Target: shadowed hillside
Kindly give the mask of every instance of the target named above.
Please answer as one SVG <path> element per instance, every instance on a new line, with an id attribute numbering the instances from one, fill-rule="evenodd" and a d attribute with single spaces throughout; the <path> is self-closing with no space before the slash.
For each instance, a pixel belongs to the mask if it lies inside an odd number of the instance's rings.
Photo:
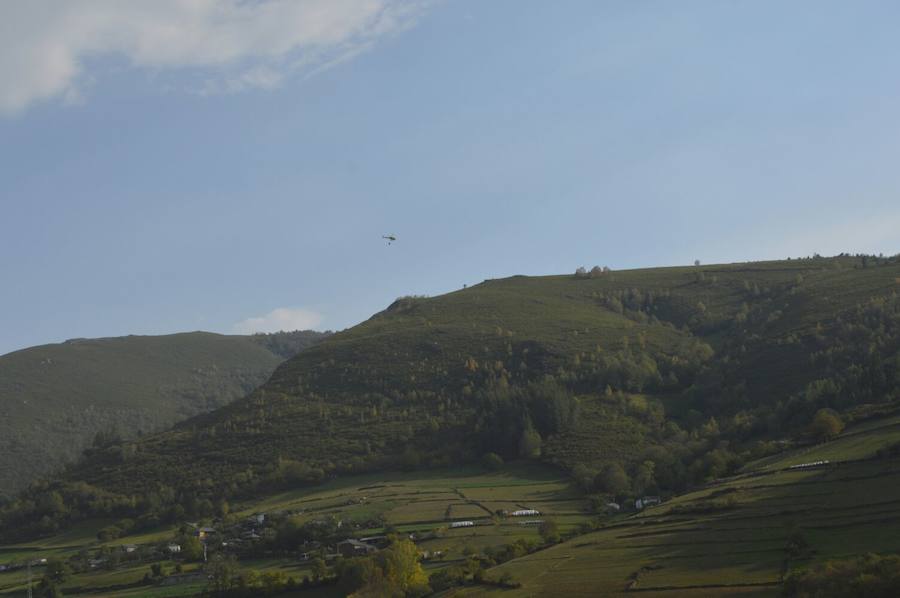
<path id="1" fill-rule="evenodd" d="M 198 332 L 163 336 L 134 336 L 100 339 L 79 339 L 17 351 L 0 357 L 0 494 L 19 490 L 32 480 L 79 456 L 94 439 L 101 444 L 115 441 L 118 436 L 129 438 L 155 431 L 192 416 L 214 409 L 246 394 L 264 381 L 279 363 L 323 336 L 314 332 L 286 333 L 245 337 Z"/>

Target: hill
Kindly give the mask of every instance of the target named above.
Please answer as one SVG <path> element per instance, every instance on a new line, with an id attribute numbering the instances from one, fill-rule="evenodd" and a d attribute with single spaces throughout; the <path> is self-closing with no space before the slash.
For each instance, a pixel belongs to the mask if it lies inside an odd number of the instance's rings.
<path id="1" fill-rule="evenodd" d="M 748 462 L 839 431 L 830 429 L 888 410 L 899 395 L 900 302 L 896 292 L 900 268 L 897 258 L 841 256 L 771 262 L 605 272 L 495 280 L 435 298 L 403 298 L 362 324 L 332 336 L 278 367 L 268 382 L 248 396 L 211 413 L 191 418 L 168 431 L 96 451 L 59 481 L 6 508 L 3 514 L 7 534 L 40 533 L 86 516 L 145 517 L 147 522 L 213 515 L 224 499 L 241 500 L 337 475 L 400 468 L 440 467 L 475 461 L 487 454 L 540 460 L 567 470 L 586 491 L 620 495 L 678 491 L 739 470 Z"/>
<path id="2" fill-rule="evenodd" d="M 308 331 L 270 335 L 229 336 L 200 332 L 160 336 L 135 336 L 99 339 L 75 339 L 63 343 L 33 347 L 0 356 L 0 494 L 12 494 L 34 480 L 77 458 L 96 436 L 99 443 L 114 442 L 119 435 L 129 439 L 168 427 L 176 422 L 216 408 L 241 397 L 265 381 L 278 364 L 320 338 L 322 334 Z"/>

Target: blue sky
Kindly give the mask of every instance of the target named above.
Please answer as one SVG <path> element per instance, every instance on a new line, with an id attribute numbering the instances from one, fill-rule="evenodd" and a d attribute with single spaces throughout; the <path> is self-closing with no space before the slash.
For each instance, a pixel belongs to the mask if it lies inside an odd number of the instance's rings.
<path id="1" fill-rule="evenodd" d="M 619 268 L 752 260 L 844 252 L 900 252 L 900 40 L 895 36 L 900 7 L 894 2 L 584 2 L 332 0 L 294 3 L 181 0 L 121 4 L 92 0 L 74 5 L 42 0 L 0 6 L 0 94 L 0 353 L 68 338 L 206 330 L 230 333 L 298 326 L 337 329 L 356 324 L 403 294 L 438 294 L 497 276 L 567 272 L 597 264 Z M 400 239 L 389 247 L 380 237 L 390 232 Z"/>

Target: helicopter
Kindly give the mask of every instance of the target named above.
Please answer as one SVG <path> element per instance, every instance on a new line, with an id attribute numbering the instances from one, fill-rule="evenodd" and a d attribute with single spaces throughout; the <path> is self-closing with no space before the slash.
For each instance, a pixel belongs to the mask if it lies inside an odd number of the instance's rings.
<path id="1" fill-rule="evenodd" d="M 382 238 L 388 241 L 388 245 L 397 240 L 397 237 L 393 235 L 383 235 Z"/>

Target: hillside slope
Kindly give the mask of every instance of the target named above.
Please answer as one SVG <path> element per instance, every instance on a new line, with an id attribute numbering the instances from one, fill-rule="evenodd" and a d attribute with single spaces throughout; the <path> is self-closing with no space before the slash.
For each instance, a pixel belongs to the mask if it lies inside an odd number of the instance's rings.
<path id="1" fill-rule="evenodd" d="M 96 513 L 137 515 L 149 509 L 159 518 L 210 514 L 215 499 L 246 497 L 316 480 L 330 474 L 449 465 L 476 460 L 486 453 L 540 459 L 569 470 L 586 489 L 623 493 L 676 491 L 738 469 L 744 463 L 805 439 L 813 415 L 830 408 L 850 422 L 900 397 L 900 301 L 897 296 L 900 263 L 894 258 L 844 257 L 611 272 L 588 276 L 515 277 L 488 282 L 435 298 L 404 298 L 360 325 L 337 334 L 281 365 L 263 387 L 217 411 L 190 419 L 169 431 L 96 453 L 66 474 L 70 482 L 87 482 L 92 489 L 67 492 L 65 484 L 57 486 L 67 504 L 100 504 L 86 495 L 148 497 L 145 503 L 109 498 Z M 32 520 L 40 511 L 23 502 L 8 509 L 7 522 Z"/>
<path id="2" fill-rule="evenodd" d="M 99 431 L 111 439 L 117 433 L 129 438 L 160 429 L 197 414 L 210 411 L 246 394 L 264 381 L 281 361 L 319 338 L 319 333 L 307 332 L 281 335 L 233 336 L 196 332 L 163 336 L 133 336 L 116 338 L 71 340 L 64 343 L 34 347 L 0 356 L 0 495 L 18 490 L 34 479 L 77 457 Z"/>

